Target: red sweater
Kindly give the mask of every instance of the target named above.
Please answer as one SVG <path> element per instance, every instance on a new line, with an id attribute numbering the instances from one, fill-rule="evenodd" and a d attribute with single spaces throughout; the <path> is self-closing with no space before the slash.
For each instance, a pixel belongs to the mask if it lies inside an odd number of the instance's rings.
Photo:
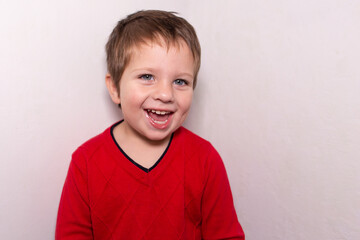
<path id="1" fill-rule="evenodd" d="M 234 208 L 232 196 L 227 176 L 222 160 L 210 143 L 182 127 L 180 127 L 173 135 L 168 147 L 163 155 L 151 169 L 147 170 L 133 162 L 119 147 L 112 136 L 112 128 L 108 128 L 101 134 L 86 142 L 74 152 L 62 193 L 57 220 L 56 233 L 56 239 L 70 239 L 74 240 L 89 239 L 123 239 L 127 240 L 138 239 L 150 240 L 159 239 L 169 240 L 176 239 L 196 240 L 201 239 L 244 239 L 244 233 L 238 221 Z"/>

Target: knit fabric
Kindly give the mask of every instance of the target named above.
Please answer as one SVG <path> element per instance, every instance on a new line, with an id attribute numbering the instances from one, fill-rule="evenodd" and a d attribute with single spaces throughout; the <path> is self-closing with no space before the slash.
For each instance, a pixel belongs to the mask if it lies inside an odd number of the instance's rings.
<path id="1" fill-rule="evenodd" d="M 169 240 L 176 239 L 197 240 L 204 239 L 244 239 L 244 233 L 238 221 L 227 176 L 222 160 L 210 143 L 181 127 L 173 134 L 172 139 L 167 149 L 151 171 L 146 171 L 135 164 L 122 152 L 111 135 L 111 127 L 99 135 L 86 142 L 74 152 L 62 193 L 57 220 L 56 233 L 56 240 L 62 240 L 71 239 L 75 240 L 88 239 L 104 240 L 115 239 Z"/>

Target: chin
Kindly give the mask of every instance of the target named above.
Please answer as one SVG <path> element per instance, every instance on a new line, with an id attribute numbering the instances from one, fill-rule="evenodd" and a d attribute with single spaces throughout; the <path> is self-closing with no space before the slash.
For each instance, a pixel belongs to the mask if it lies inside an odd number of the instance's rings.
<path id="1" fill-rule="evenodd" d="M 146 138 L 151 141 L 156 142 L 160 142 L 167 139 L 167 138 L 171 136 L 172 132 L 164 132 L 160 133 L 155 133 L 147 135 L 145 135 Z"/>

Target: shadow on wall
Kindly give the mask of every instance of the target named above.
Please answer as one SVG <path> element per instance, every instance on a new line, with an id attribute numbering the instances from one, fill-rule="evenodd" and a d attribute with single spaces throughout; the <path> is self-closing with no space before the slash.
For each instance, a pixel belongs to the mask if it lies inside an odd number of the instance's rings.
<path id="1" fill-rule="evenodd" d="M 194 93 L 190 112 L 188 116 L 183 125 L 187 128 L 194 132 L 198 134 L 205 132 L 204 116 L 206 113 L 206 101 L 205 94 L 207 91 L 207 84 L 204 82 L 206 78 L 201 74 L 201 70 L 200 70 L 197 81 L 197 85 L 194 91 Z"/>

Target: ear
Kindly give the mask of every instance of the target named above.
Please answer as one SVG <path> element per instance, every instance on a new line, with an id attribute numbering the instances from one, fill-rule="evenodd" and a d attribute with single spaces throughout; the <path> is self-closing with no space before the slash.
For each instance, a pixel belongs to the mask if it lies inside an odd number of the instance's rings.
<path id="1" fill-rule="evenodd" d="M 105 80 L 108 91 L 112 100 L 115 104 L 120 104 L 120 95 L 118 89 L 113 80 L 110 74 L 106 74 Z"/>

